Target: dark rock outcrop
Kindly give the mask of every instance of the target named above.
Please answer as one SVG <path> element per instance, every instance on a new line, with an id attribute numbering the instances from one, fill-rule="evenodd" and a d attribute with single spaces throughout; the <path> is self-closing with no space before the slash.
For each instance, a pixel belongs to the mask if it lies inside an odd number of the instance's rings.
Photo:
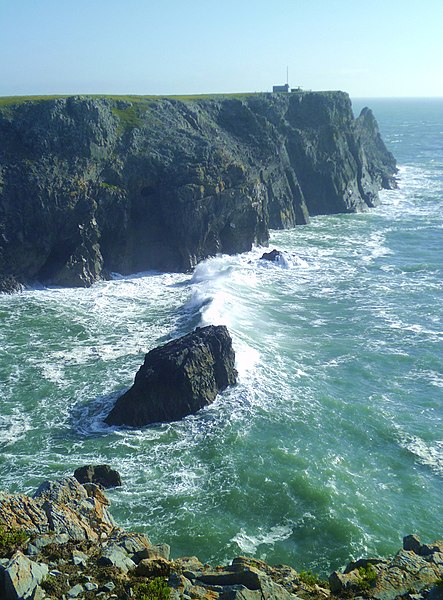
<path id="1" fill-rule="evenodd" d="M 88 465 L 76 469 L 73 476 L 82 484 L 92 483 L 100 486 L 105 489 L 120 486 L 122 485 L 120 474 L 114 469 L 113 469 L 108 465 Z"/>
<path id="2" fill-rule="evenodd" d="M 382 188 L 389 189 L 394 189 L 398 186 L 393 176 L 397 171 L 396 162 L 392 154 L 386 148 L 380 134 L 377 122 L 370 108 L 364 107 L 361 112 L 355 123 L 355 129 L 360 148 L 364 148 L 364 157 L 361 155 L 362 164 L 364 163 L 365 169 L 369 175 L 371 181 Z"/>
<path id="3" fill-rule="evenodd" d="M 309 215 L 358 211 L 377 203 L 378 188 L 394 186 L 395 161 L 380 139 L 376 122 L 369 110 L 354 120 L 348 95 L 341 92 L 302 92 L 291 94 L 259 94 L 180 101 L 166 98 L 121 100 L 108 98 L 71 97 L 42 100 L 4 100 L 0 110 L 0 280 L 8 291 L 15 289 L 11 282 L 87 286 L 112 271 L 128 273 L 149 269 L 187 271 L 202 259 L 220 252 L 235 253 L 249 250 L 254 243 L 267 244 L 270 228 L 285 228 L 308 222 Z"/>
<path id="4" fill-rule="evenodd" d="M 235 357 L 230 336 L 225 326 L 209 326 L 196 329 L 191 333 L 152 350 L 145 357 L 144 363 L 137 373 L 132 387 L 118 399 L 114 407 L 105 420 L 108 425 L 142 426 L 152 423 L 178 420 L 213 402 L 217 393 L 236 383 Z"/>
<path id="5" fill-rule="evenodd" d="M 260 258 L 262 260 L 266 260 L 272 262 L 277 262 L 283 254 L 279 251 L 280 250 L 274 249 L 269 252 L 265 252 Z"/>

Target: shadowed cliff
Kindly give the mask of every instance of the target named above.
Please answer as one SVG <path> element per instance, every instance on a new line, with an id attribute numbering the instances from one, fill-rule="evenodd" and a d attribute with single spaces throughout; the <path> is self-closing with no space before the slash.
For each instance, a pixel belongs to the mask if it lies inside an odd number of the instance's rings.
<path id="1" fill-rule="evenodd" d="M 198 261 L 217 253 L 235 253 L 249 250 L 253 244 L 267 244 L 270 228 L 287 228 L 306 223 L 311 215 L 360 211 L 377 204 L 380 187 L 394 187 L 395 160 L 382 143 L 372 112 L 365 108 L 358 120 L 353 117 L 349 97 L 344 92 L 305 92 L 290 94 L 264 94 L 186 99 L 136 97 L 131 99 L 80 97 L 0 101 L 0 290 L 13 290 L 18 282 L 86 286 L 114 271 L 126 274 L 149 269 L 182 271 L 192 268 Z"/>

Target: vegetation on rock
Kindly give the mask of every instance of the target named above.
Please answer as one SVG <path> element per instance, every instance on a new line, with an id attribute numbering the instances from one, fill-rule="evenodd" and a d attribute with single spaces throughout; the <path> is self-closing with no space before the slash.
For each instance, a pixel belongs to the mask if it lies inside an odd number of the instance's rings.
<path id="1" fill-rule="evenodd" d="M 8 528 L 4 526 L 0 525 L 0 558 L 5 557 L 10 557 L 15 551 L 23 546 L 30 536 L 23 530 L 15 527 Z"/>
<path id="2" fill-rule="evenodd" d="M 171 588 L 167 584 L 165 580 L 159 577 L 157 577 L 148 582 L 138 584 L 135 588 L 135 593 L 133 597 L 137 600 L 169 600 L 171 592 Z"/>

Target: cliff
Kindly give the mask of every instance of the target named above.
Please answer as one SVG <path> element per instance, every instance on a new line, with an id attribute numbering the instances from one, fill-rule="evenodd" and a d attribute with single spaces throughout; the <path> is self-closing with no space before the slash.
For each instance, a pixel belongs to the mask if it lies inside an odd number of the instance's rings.
<path id="1" fill-rule="evenodd" d="M 307 222 L 310 215 L 360 211 L 377 204 L 379 188 L 394 186 L 395 161 L 383 145 L 373 114 L 366 108 L 358 119 L 354 119 L 349 98 L 344 92 L 305 92 L 289 94 L 258 94 L 187 99 L 137 97 L 121 98 L 70 97 L 49 99 L 0 99 L 0 291 L 12 290 L 20 283 L 41 283 L 84 287 L 112 272 L 129 273 L 149 269 L 187 271 L 199 261 L 217 253 L 235 253 L 249 250 L 252 244 L 266 244 L 270 228 L 286 228 Z"/>

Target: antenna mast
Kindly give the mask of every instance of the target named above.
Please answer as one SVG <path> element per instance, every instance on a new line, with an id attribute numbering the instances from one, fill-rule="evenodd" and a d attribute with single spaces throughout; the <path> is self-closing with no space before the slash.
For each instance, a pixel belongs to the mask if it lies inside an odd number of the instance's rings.
<path id="1" fill-rule="evenodd" d="M 288 72 L 288 65 L 287 68 L 287 79 L 286 83 L 288 86 L 289 81 Z"/>

